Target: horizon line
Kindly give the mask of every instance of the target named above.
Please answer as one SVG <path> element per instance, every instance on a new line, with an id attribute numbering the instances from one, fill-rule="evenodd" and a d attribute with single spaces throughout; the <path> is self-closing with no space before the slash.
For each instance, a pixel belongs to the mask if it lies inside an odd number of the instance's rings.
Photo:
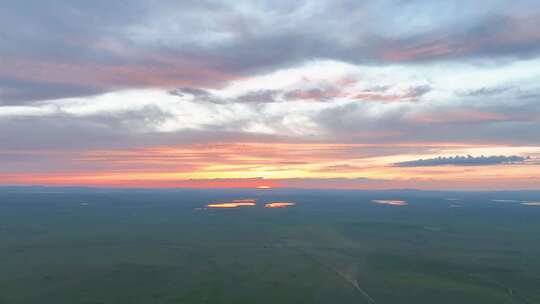
<path id="1" fill-rule="evenodd" d="M 5 188 L 62 188 L 73 189 L 82 188 L 86 189 L 107 190 L 257 190 L 262 192 L 276 190 L 309 190 L 332 191 L 403 191 L 434 192 L 527 192 L 525 191 L 534 192 L 540 191 L 540 188 L 532 189 L 449 189 L 430 189 L 408 188 L 367 189 L 355 188 L 320 188 L 298 187 L 275 187 L 267 188 L 245 187 L 121 187 L 107 186 L 85 185 L 43 185 L 39 184 L 31 185 L 16 185 L 0 184 L 0 189 Z"/>

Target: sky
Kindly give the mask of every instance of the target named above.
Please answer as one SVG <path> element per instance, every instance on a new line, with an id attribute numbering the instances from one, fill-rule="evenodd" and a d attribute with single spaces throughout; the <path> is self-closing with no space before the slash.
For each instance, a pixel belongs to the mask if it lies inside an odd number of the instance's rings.
<path id="1" fill-rule="evenodd" d="M 540 6 L 536 0 L 444 1 L 417 0 L 369 1 L 338 0 L 326 1 L 207 1 L 3 0 L 0 9 L 0 185 L 72 185 L 118 187 L 268 188 L 273 187 L 356 189 L 391 189 L 398 188 L 471 190 L 540 189 Z"/>

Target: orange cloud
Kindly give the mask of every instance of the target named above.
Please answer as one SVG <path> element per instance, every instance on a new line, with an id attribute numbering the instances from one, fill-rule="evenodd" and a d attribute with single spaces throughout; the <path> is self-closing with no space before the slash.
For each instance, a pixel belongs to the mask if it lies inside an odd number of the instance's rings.
<path id="1" fill-rule="evenodd" d="M 0 184 L 80 185 L 118 187 L 174 187 L 197 188 L 329 188 L 352 189 L 428 188 L 445 188 L 449 185 L 469 189 L 489 187 L 516 188 L 536 188 L 540 179 L 540 168 L 533 161 L 508 165 L 502 173 L 498 166 L 484 166 L 480 168 L 414 168 L 394 167 L 393 163 L 426 157 L 420 154 L 409 154 L 415 151 L 426 151 L 444 156 L 444 151 L 463 151 L 451 153 L 467 153 L 472 150 L 475 155 L 486 149 L 493 149 L 493 146 L 469 145 L 454 143 L 404 143 L 370 144 L 294 143 L 220 143 L 216 144 L 196 144 L 172 147 L 160 147 L 137 149 L 71 151 L 51 152 L 39 156 L 54 162 L 36 172 L 31 164 L 37 153 L 29 151 L 23 160 L 15 160 L 14 164 L 0 173 Z M 519 153 L 525 155 L 527 150 L 522 149 Z M 500 153 L 507 151 L 501 146 Z M 54 163 L 59 156 L 61 161 Z M 19 151 L 21 155 L 25 155 L 24 151 Z"/>

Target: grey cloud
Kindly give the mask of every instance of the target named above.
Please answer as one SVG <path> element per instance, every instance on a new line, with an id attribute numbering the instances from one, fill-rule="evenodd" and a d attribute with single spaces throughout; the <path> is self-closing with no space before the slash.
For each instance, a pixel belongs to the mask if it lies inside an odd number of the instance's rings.
<path id="1" fill-rule="evenodd" d="M 387 91 L 392 87 L 390 85 L 386 85 L 382 86 L 378 85 L 380 86 L 374 86 L 370 87 L 365 91 L 370 92 L 374 92 L 383 93 Z"/>
<path id="2" fill-rule="evenodd" d="M 231 98 L 223 98 L 216 95 L 208 91 L 203 89 L 191 88 L 182 88 L 169 91 L 169 94 L 181 97 L 184 97 L 185 95 L 189 95 L 193 96 L 194 100 L 198 102 L 206 102 L 219 104 L 232 103 L 270 103 L 279 101 L 277 98 L 278 96 L 283 95 L 281 91 L 277 90 L 262 90 L 250 91 L 244 94 L 237 97 Z"/>
<path id="3" fill-rule="evenodd" d="M 169 94 L 182 97 L 186 94 L 192 95 L 196 97 L 206 97 L 211 96 L 209 92 L 203 89 L 193 88 L 180 88 L 169 91 Z"/>
<path id="4" fill-rule="evenodd" d="M 220 104 L 224 104 L 232 101 L 227 99 L 216 95 L 212 93 L 205 89 L 191 88 L 180 88 L 178 89 L 170 90 L 169 93 L 174 96 L 183 97 L 191 95 L 195 102 L 209 103 Z"/>
<path id="5" fill-rule="evenodd" d="M 429 92 L 432 90 L 431 86 L 427 85 L 420 85 L 422 86 L 418 86 L 409 88 L 407 92 L 406 91 L 406 96 L 410 98 L 416 98 L 420 97 Z"/>
<path id="6" fill-rule="evenodd" d="M 237 100 L 241 102 L 263 103 L 269 103 L 278 101 L 276 99 L 277 96 L 280 92 L 277 90 L 260 90 L 258 91 L 249 92 L 243 95 L 238 97 Z"/>
<path id="7" fill-rule="evenodd" d="M 392 143 L 413 142 L 419 145 L 448 142 L 453 143 L 529 145 L 540 144 L 538 133 L 540 126 L 540 103 L 535 101 L 511 102 L 504 100 L 475 106 L 459 104 L 453 107 L 427 103 L 420 104 L 400 103 L 389 104 L 352 102 L 345 104 L 335 104 L 318 112 L 306 113 L 306 119 L 313 122 L 322 132 L 317 132 L 312 136 L 305 135 L 303 139 L 285 135 L 290 133 L 284 123 L 284 114 L 265 115 L 265 104 L 252 106 L 253 116 L 224 122 L 218 122 L 214 125 L 202 126 L 200 130 L 187 130 L 172 132 L 159 132 L 152 128 L 161 124 L 165 121 L 181 119 L 168 112 L 152 106 L 137 110 L 116 112 L 103 112 L 98 115 L 73 116 L 61 113 L 47 114 L 50 116 L 4 116 L 0 118 L 0 149 L 19 149 L 104 147 L 105 148 L 178 144 L 195 141 L 204 142 L 251 139 L 256 141 L 280 137 L 287 141 L 332 139 L 332 141 L 354 143 Z M 253 123 L 268 126 L 275 130 L 279 130 L 280 135 L 249 134 L 244 132 Z M 488 113 L 486 120 L 465 116 L 467 111 L 474 113 Z M 437 119 L 426 122 L 415 119 L 420 116 L 433 116 Z M 456 115 L 452 114 L 454 110 L 459 110 Z"/>
<path id="8" fill-rule="evenodd" d="M 323 101 L 327 101 L 340 96 L 339 90 L 332 88 L 312 88 L 314 89 L 301 90 L 303 89 L 293 90 L 285 93 L 284 96 L 286 99 L 293 100 L 308 100 Z"/>
<path id="9" fill-rule="evenodd" d="M 45 99 L 49 100 L 61 98 L 67 96 L 78 97 L 98 94 L 103 92 L 105 88 L 100 88 L 89 85 L 88 86 L 80 85 L 73 85 L 58 83 L 53 83 L 29 81 L 5 78 L 0 78 L 0 105 L 14 105 L 19 103 L 22 101 L 36 101 Z"/>
<path id="10" fill-rule="evenodd" d="M 261 142 L 278 140 L 274 135 L 240 132 L 242 122 L 233 121 L 227 124 L 216 126 L 209 126 L 203 130 L 186 129 L 168 132 L 161 132 L 151 129 L 152 125 L 170 117 L 169 113 L 164 113 L 157 109 L 151 107 L 135 111 L 121 113 L 93 115 L 81 117 L 59 114 L 49 116 L 25 117 L 1 117 L 0 122 L 0 150 L 36 150 L 45 149 L 56 150 L 85 149 L 113 149 L 158 146 L 170 146 L 193 143 L 226 142 Z"/>
<path id="11" fill-rule="evenodd" d="M 540 35 L 532 29 L 538 27 L 540 23 L 537 10 L 531 10 L 529 16 L 525 17 L 506 16 L 502 14 L 483 17 L 476 21 L 453 28 L 447 27 L 435 28 L 425 33 L 414 34 L 408 37 L 398 38 L 393 41 L 385 41 L 385 59 L 392 61 L 428 61 L 433 60 L 478 59 L 502 58 L 507 57 L 524 59 L 538 56 L 540 49 Z"/>
<path id="12" fill-rule="evenodd" d="M 287 66 L 315 58 L 325 58 L 365 64 L 384 65 L 397 61 L 414 62 L 461 59 L 480 59 L 490 61 L 500 58 L 530 58 L 540 54 L 540 37 L 537 33 L 539 9 L 534 1 L 519 1 L 510 8 L 500 3 L 472 2 L 386 1 L 368 2 L 348 1 L 298 2 L 291 4 L 272 1 L 252 2 L 192 1 L 106 1 L 61 1 L 51 2 L 6 0 L 0 9 L 0 27 L 4 29 L 1 34 L 0 54 L 5 61 L 0 69 L 0 78 L 36 83 L 21 86 L 10 94 L 7 103 L 75 96 L 132 87 L 167 87 L 188 86 L 196 90 L 216 86 L 237 78 Z M 417 15 L 423 18 L 423 27 L 405 20 Z M 462 6 L 463 14 L 457 15 L 448 13 Z M 62 86 L 55 87 L 50 84 L 59 82 Z"/>
<path id="13" fill-rule="evenodd" d="M 515 88 L 508 86 L 502 86 L 500 87 L 484 87 L 477 89 L 468 91 L 463 93 L 464 95 L 473 96 L 489 96 L 496 95 L 507 92 Z"/>
<path id="14" fill-rule="evenodd" d="M 540 100 L 540 88 L 535 88 L 537 89 L 527 90 L 520 90 L 518 96 L 516 96 L 520 99 L 527 100 L 531 100 L 536 101 Z"/>
<path id="15" fill-rule="evenodd" d="M 501 101 L 469 105 L 458 103 L 452 106 L 423 103 L 421 108 L 410 104 L 394 104 L 382 107 L 378 104 L 377 114 L 373 114 L 374 103 L 350 103 L 328 108 L 322 111 L 313 118 L 316 123 L 335 139 L 339 139 L 348 142 L 387 143 L 395 142 L 436 143 L 446 142 L 455 143 L 533 145 L 540 143 L 538 132 L 540 128 L 540 103 L 534 100 L 523 102 L 501 100 Z"/>
<path id="16" fill-rule="evenodd" d="M 427 85 L 421 85 L 408 88 L 403 92 L 392 94 L 388 93 L 387 89 L 381 88 L 384 90 L 378 91 L 370 90 L 359 92 L 352 96 L 353 98 L 358 100 L 375 101 L 389 102 L 410 101 L 417 101 L 418 99 L 432 90 L 431 86 Z M 383 92 L 385 93 L 378 93 Z"/>
<path id="17" fill-rule="evenodd" d="M 476 166 L 493 165 L 506 164 L 519 163 L 523 162 L 528 159 L 527 157 L 517 156 L 483 156 L 475 157 L 468 155 L 466 156 L 441 157 L 426 159 L 422 159 L 395 163 L 394 166 L 399 167 L 420 167 L 443 166 L 447 165 L 462 166 Z"/>
<path id="18" fill-rule="evenodd" d="M 263 90 L 253 91 L 232 99 L 227 100 L 218 98 L 205 91 L 200 92 L 196 91 L 191 94 L 201 101 L 220 103 L 233 102 L 260 103 L 266 103 L 295 100 L 314 101 L 322 102 L 331 101 L 337 98 L 343 97 L 347 97 L 359 100 L 380 101 L 384 102 L 403 101 L 415 101 L 432 90 L 429 85 L 412 86 L 400 93 L 391 94 L 387 92 L 390 86 L 382 86 L 360 92 L 352 93 L 346 93 L 336 86 L 326 86 L 308 89 L 280 90 Z M 183 91 L 188 93 L 191 91 Z"/>

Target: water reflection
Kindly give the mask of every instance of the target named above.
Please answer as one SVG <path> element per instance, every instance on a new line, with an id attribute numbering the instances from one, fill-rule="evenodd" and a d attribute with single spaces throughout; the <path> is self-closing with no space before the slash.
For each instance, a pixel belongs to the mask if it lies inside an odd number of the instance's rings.
<path id="1" fill-rule="evenodd" d="M 285 202 L 272 202 L 265 204 L 265 208 L 283 208 L 293 206 L 295 205 L 295 203 Z"/>
<path id="2" fill-rule="evenodd" d="M 251 207 L 257 205 L 256 199 L 234 199 L 236 200 L 221 202 L 206 204 L 205 209 L 226 209 L 244 207 Z M 295 203 L 283 201 L 277 201 L 275 202 L 271 202 L 264 204 L 264 208 L 284 208 L 296 205 Z"/>
<path id="3" fill-rule="evenodd" d="M 207 204 L 206 207 L 209 208 L 231 208 L 246 207 L 255 206 L 256 204 L 256 200 L 254 199 L 238 199 L 229 202 L 215 203 Z"/>
<path id="4" fill-rule="evenodd" d="M 387 205 L 398 206 L 403 206 L 408 205 L 406 201 L 402 200 L 372 200 L 372 203 Z"/>
<path id="5" fill-rule="evenodd" d="M 517 203 L 522 202 L 518 200 L 504 199 L 494 199 L 491 201 L 496 202 L 511 203 Z"/>
<path id="6" fill-rule="evenodd" d="M 495 202 L 514 203 L 518 203 L 522 205 L 531 206 L 540 206 L 540 201 L 523 201 L 519 200 L 503 199 L 494 199 L 491 201 Z"/>

